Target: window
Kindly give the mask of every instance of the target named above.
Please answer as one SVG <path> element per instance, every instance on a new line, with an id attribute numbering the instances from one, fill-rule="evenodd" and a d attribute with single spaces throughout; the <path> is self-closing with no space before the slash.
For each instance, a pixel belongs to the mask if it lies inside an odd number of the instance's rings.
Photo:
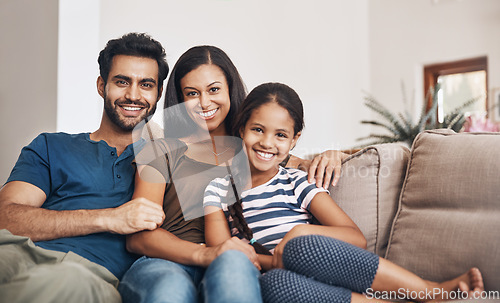
<path id="1" fill-rule="evenodd" d="M 427 97 L 430 88 L 435 87 L 438 82 L 441 86 L 437 93 L 438 107 L 437 114 L 438 121 L 442 122 L 444 115 L 445 115 L 465 102 L 473 98 L 480 97 L 478 101 L 466 108 L 464 112 L 473 113 L 486 113 L 488 108 L 487 97 L 487 56 L 445 63 L 429 65 L 424 67 L 424 92 Z M 427 110 L 432 106 L 432 98 L 427 98 Z"/>

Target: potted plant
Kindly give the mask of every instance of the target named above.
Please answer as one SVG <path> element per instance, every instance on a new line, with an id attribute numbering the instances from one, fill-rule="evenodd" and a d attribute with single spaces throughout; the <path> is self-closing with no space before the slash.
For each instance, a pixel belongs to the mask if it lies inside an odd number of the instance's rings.
<path id="1" fill-rule="evenodd" d="M 451 129 L 457 132 L 461 130 L 466 120 L 465 114 L 463 110 L 481 98 L 479 97 L 472 98 L 444 116 L 443 122 L 438 122 L 436 113 L 438 104 L 437 99 L 437 93 L 439 89 L 439 84 L 435 87 L 430 89 L 426 99 L 431 98 L 432 104 L 429 110 L 427 110 L 426 102 L 423 104 L 419 119 L 414 121 L 406 107 L 406 98 L 403 98 L 405 109 L 404 113 L 393 113 L 386 108 L 371 95 L 367 93 L 364 98 L 366 106 L 377 113 L 382 117 L 382 121 L 368 120 L 361 120 L 362 124 L 374 125 L 388 131 L 388 134 L 376 134 L 372 133 L 368 136 L 356 139 L 358 141 L 372 139 L 372 141 L 363 144 L 358 147 L 360 148 L 375 144 L 399 142 L 405 143 L 407 146 L 411 146 L 415 138 L 420 132 L 430 129 L 446 128 Z"/>

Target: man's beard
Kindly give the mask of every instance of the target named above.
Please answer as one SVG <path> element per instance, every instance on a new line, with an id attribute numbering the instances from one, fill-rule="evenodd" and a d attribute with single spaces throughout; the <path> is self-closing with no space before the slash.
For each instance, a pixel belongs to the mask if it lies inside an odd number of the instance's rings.
<path id="1" fill-rule="evenodd" d="M 113 123 L 125 131 L 132 131 L 142 120 L 148 116 L 153 115 L 156 109 L 156 104 L 148 110 L 146 109 L 142 115 L 132 119 L 128 119 L 120 116 L 118 112 L 118 106 L 115 101 L 115 109 L 112 105 L 113 102 L 107 98 L 106 94 L 104 97 L 104 108 L 105 112 L 111 121 Z M 127 105 L 138 104 L 130 101 L 131 102 L 125 102 L 119 104 L 122 106 Z M 145 105 L 141 103 L 140 105 Z"/>

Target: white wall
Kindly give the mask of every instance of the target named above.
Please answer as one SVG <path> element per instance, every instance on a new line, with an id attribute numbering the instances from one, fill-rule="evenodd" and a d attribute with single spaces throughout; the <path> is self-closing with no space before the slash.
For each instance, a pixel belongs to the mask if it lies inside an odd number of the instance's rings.
<path id="1" fill-rule="evenodd" d="M 38 134 L 45 131 L 52 132 L 56 130 L 57 74 L 57 30 L 58 0 L 37 1 L 25 0 L 0 0 L 0 140 L 1 144 L 0 155 L 0 187 L 6 181 L 23 146 L 27 144 Z"/>
<path id="2" fill-rule="evenodd" d="M 500 87 L 500 41 L 499 37 L 500 29 L 500 0 L 414 0 L 410 1 L 392 0 L 371 0 L 369 4 L 370 78 L 371 93 L 388 107 L 395 110 L 403 110 L 402 95 L 400 84 L 404 81 L 409 99 L 415 95 L 414 111 L 417 115 L 420 111 L 424 96 L 423 89 L 423 66 L 428 64 L 445 62 L 487 55 L 488 59 L 488 76 L 489 88 Z"/>
<path id="3" fill-rule="evenodd" d="M 296 155 L 304 155 L 328 148 L 346 148 L 355 144 L 355 138 L 367 135 L 371 129 L 358 122 L 372 114 L 362 104 L 362 90 L 371 92 L 387 106 L 396 110 L 402 108 L 400 82 L 405 81 L 408 93 L 420 93 L 416 100 L 421 103 L 422 65 L 484 55 L 488 55 L 490 88 L 500 87 L 500 39 L 496 38 L 500 30 L 500 0 L 323 0 L 304 1 L 292 0 L 184 0 L 152 0 L 142 3 L 132 0 L 44 0 L 0 0 L 0 120 L 0 139 L 2 143 L 0 166 L 0 183 L 5 181 L 23 145 L 28 143 L 40 132 L 57 130 L 69 132 L 93 131 L 98 128 L 103 102 L 96 93 L 95 82 L 98 75 L 97 56 L 107 40 L 131 31 L 148 32 L 165 45 L 170 65 L 189 47 L 200 44 L 212 44 L 220 47 L 228 53 L 239 69 L 249 89 L 265 81 L 280 81 L 295 87 L 305 103 L 306 129 L 296 151 Z"/>
<path id="4" fill-rule="evenodd" d="M 97 59 L 101 47 L 99 43 L 100 29 L 100 0 L 87 0 L 83 1 L 67 0 L 59 0 L 58 65 L 58 81 L 57 86 L 58 92 L 57 115 L 57 130 L 69 133 L 91 132 L 99 128 L 103 107 L 103 102 L 96 89 L 96 81 L 99 74 Z"/>
<path id="5" fill-rule="evenodd" d="M 298 156 L 331 148 L 348 147 L 354 143 L 354 139 L 361 129 L 359 122 L 359 113 L 364 110 L 361 104 L 361 89 L 369 89 L 368 66 L 368 0 L 346 1 L 342 0 L 312 1 L 283 0 L 279 1 L 255 0 L 250 1 L 240 0 L 225 1 L 219 0 L 199 0 L 173 1 L 151 0 L 144 7 L 133 0 L 120 1 L 118 6 L 116 0 L 101 0 L 101 46 L 109 39 L 130 31 L 146 31 L 164 44 L 171 67 L 184 51 L 193 46 L 203 44 L 215 45 L 226 51 L 238 68 L 249 90 L 262 82 L 277 81 L 285 83 L 296 89 L 305 104 L 306 128 L 295 152 Z"/>

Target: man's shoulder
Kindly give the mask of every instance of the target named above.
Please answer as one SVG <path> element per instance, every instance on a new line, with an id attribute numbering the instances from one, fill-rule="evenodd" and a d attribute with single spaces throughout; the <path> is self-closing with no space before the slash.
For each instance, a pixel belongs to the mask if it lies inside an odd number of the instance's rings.
<path id="1" fill-rule="evenodd" d="M 52 141 L 63 141 L 82 140 L 87 140 L 89 137 L 89 133 L 67 134 L 69 133 L 61 132 L 43 132 L 38 135 L 33 141 L 39 140 Z"/>
<path id="2" fill-rule="evenodd" d="M 24 148 L 30 149 L 37 150 L 49 148 L 53 146 L 57 146 L 61 145 L 68 146 L 75 143 L 80 142 L 86 141 L 88 137 L 88 133 L 71 134 L 60 132 L 48 133 L 50 132 L 43 132 L 34 138 L 29 145 Z"/>

